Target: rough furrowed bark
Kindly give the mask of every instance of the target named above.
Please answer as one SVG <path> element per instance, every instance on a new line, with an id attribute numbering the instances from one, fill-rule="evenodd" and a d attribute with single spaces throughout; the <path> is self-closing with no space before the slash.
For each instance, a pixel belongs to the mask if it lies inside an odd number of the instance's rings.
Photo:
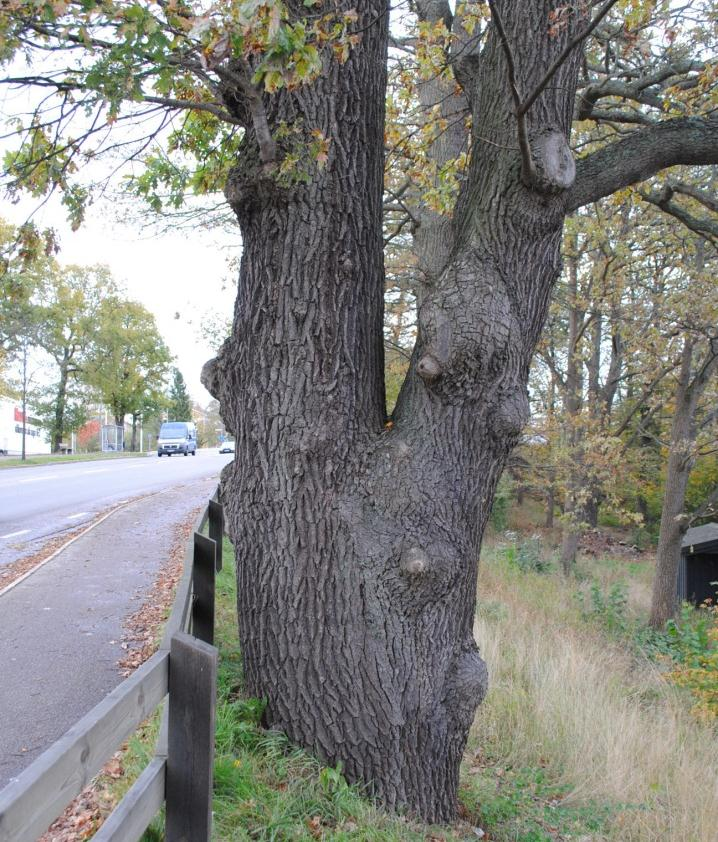
<path id="1" fill-rule="evenodd" d="M 222 477 L 228 527 L 237 552 L 240 633 L 249 693 L 267 699 L 266 721 L 332 765 L 340 761 L 349 780 L 364 781 L 386 806 L 407 809 L 432 822 L 455 816 L 459 764 L 474 714 L 487 689 L 487 671 L 472 635 L 479 547 L 498 476 L 528 416 L 526 385 L 530 357 L 545 316 L 551 285 L 558 272 L 562 211 L 560 198 L 524 186 L 500 47 L 489 39 L 487 71 L 472 104 L 481 126 L 452 256 L 422 303 L 418 344 L 391 426 L 383 426 L 381 163 L 386 25 L 383 7 L 360 3 L 358 27 L 371 26 L 371 36 L 311 87 L 277 97 L 267 105 L 271 125 L 298 120 L 331 138 L 329 162 L 306 183 L 283 188 L 247 155 L 231 175 L 226 192 L 242 226 L 244 250 L 232 337 L 205 373 L 205 382 L 221 402 L 224 421 L 236 438 L 236 456 Z M 568 133 L 571 107 L 538 99 L 540 123 Z M 518 10 L 506 23 L 516 40 L 534 40 Z M 576 84 L 571 62 L 556 78 L 557 91 Z M 246 152 L 257 153 L 249 131 Z"/>

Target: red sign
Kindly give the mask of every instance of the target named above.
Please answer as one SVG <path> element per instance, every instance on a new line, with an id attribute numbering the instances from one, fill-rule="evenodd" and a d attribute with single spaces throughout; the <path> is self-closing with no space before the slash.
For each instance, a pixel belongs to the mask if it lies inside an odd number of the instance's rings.
<path id="1" fill-rule="evenodd" d="M 22 410 L 15 406 L 14 411 L 14 418 L 15 422 L 23 422 L 24 419 L 23 416 Z"/>

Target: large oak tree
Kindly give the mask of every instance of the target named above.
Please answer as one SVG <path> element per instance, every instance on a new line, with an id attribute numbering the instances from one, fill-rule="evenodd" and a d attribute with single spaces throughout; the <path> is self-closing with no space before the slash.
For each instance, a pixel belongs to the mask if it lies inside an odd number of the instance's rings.
<path id="1" fill-rule="evenodd" d="M 204 375 L 236 440 L 236 458 L 223 475 L 222 492 L 238 562 L 240 631 L 248 691 L 267 700 L 266 721 L 330 763 L 341 762 L 350 780 L 365 780 L 386 805 L 409 807 L 430 821 L 454 816 L 459 764 L 475 710 L 487 690 L 488 674 L 472 634 L 478 556 L 496 482 L 528 416 L 527 373 L 559 269 L 562 222 L 572 211 L 674 165 L 718 162 L 718 119 L 710 109 L 694 111 L 684 92 L 712 90 L 710 64 L 685 58 L 676 29 L 651 53 L 648 19 L 659 3 L 564 4 L 558 0 L 494 0 L 488 22 L 484 6 L 462 5 L 455 16 L 446 0 L 416 0 L 417 15 L 454 33 L 445 50 L 456 84 L 443 76 L 420 92 L 428 108 L 454 97 L 471 112 L 470 155 L 451 218 L 419 212 L 416 247 L 423 274 L 416 348 L 389 425 L 384 404 L 382 202 L 389 7 L 379 0 L 359 0 L 354 4 L 266 0 L 193 5 L 179 0 L 135 3 L 9 0 L 0 13 L 3 55 L 34 48 L 51 52 L 50 70 L 27 73 L 12 67 L 7 80 L 31 83 L 60 97 L 59 113 L 28 125 L 22 150 L 7 162 L 11 176 L 39 194 L 57 183 L 79 223 L 86 194 L 71 179 L 83 141 L 99 143 L 112 123 L 115 150 L 126 147 L 129 126 L 142 125 L 146 143 L 171 113 L 190 113 L 172 141 L 201 162 L 192 174 L 165 174 L 178 190 L 205 175 L 213 155 L 226 179 L 225 194 L 240 224 L 244 245 L 232 334 Z M 575 160 L 570 141 L 578 91 L 580 119 L 607 120 L 601 138 Z M 89 115 L 81 132 L 59 143 L 78 110 Z M 58 71 L 57 52 L 66 48 L 72 63 Z M 150 195 L 161 167 L 156 160 L 145 189 Z M 664 8 L 663 31 L 680 12 Z M 583 55 L 589 32 L 598 46 Z"/>

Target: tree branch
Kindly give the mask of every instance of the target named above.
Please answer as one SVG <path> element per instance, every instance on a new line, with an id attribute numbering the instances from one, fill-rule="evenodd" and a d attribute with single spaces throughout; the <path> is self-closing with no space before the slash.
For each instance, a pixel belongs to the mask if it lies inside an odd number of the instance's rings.
<path id="1" fill-rule="evenodd" d="M 679 220 L 685 227 L 710 241 L 714 247 L 718 247 L 718 221 L 707 218 L 700 218 L 690 213 L 672 200 L 674 193 L 674 189 L 672 185 L 666 183 L 660 191 L 638 191 L 644 200 L 654 205 L 664 212 Z"/>
<path id="2" fill-rule="evenodd" d="M 658 85 L 662 88 L 670 87 L 666 82 L 678 76 L 694 71 L 698 72 L 704 68 L 704 64 L 691 59 L 684 59 L 664 65 L 653 72 L 627 82 L 616 79 L 608 79 L 588 86 L 578 96 L 576 115 L 577 120 L 591 119 L 595 104 L 604 97 L 613 97 L 632 101 L 662 110 L 663 102 L 660 96 L 647 90 Z"/>
<path id="3" fill-rule="evenodd" d="M 522 176 L 525 184 L 532 184 L 537 180 L 531 152 L 525 116 L 526 109 L 522 109 L 522 99 L 517 85 L 516 74 L 516 67 L 513 55 L 501 17 L 495 4 L 494 0 L 488 0 L 491 14 L 499 36 L 507 63 L 508 74 L 517 122 L 518 138 L 522 164 Z"/>
<path id="4" fill-rule="evenodd" d="M 576 179 L 572 187 L 566 191 L 566 211 L 570 212 L 623 188 L 647 179 L 663 169 L 680 164 L 693 165 L 718 164 L 718 116 L 711 116 L 707 118 L 692 117 L 671 119 L 640 130 L 628 136 L 578 160 Z"/>
<path id="5" fill-rule="evenodd" d="M 580 43 L 586 39 L 618 0 L 607 0 L 590 24 L 580 33 L 572 39 L 568 43 L 541 80 L 533 90 L 519 106 L 517 113 L 522 115 L 526 113 L 571 53 Z"/>
<path id="6" fill-rule="evenodd" d="M 713 193 L 708 193 L 693 186 L 682 182 L 670 182 L 671 189 L 676 193 L 679 193 L 693 198 L 709 210 L 718 214 L 718 201 Z"/>
<path id="7" fill-rule="evenodd" d="M 712 493 L 697 510 L 690 515 L 689 526 L 693 524 L 696 521 L 709 514 L 713 513 L 715 504 L 718 503 L 718 485 Z"/>

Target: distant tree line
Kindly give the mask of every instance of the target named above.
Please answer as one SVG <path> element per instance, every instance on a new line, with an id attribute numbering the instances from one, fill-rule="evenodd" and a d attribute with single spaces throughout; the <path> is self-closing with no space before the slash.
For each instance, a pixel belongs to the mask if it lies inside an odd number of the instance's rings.
<path id="1" fill-rule="evenodd" d="M 108 408 L 115 424 L 122 427 L 128 415 L 131 419 L 132 431 L 129 449 L 138 450 L 138 425 L 167 417 L 191 419 L 192 407 L 181 372 L 171 367 L 172 355 L 159 332 L 154 316 L 138 303 L 127 298 L 106 266 L 63 266 L 57 261 L 52 236 L 27 225 L 17 229 L 0 219 L 0 390 L 28 401 L 50 436 L 52 452 L 60 452 L 70 433 L 88 421 L 88 406 L 94 402 Z M 42 367 L 42 375 L 28 376 L 28 356 Z"/>

